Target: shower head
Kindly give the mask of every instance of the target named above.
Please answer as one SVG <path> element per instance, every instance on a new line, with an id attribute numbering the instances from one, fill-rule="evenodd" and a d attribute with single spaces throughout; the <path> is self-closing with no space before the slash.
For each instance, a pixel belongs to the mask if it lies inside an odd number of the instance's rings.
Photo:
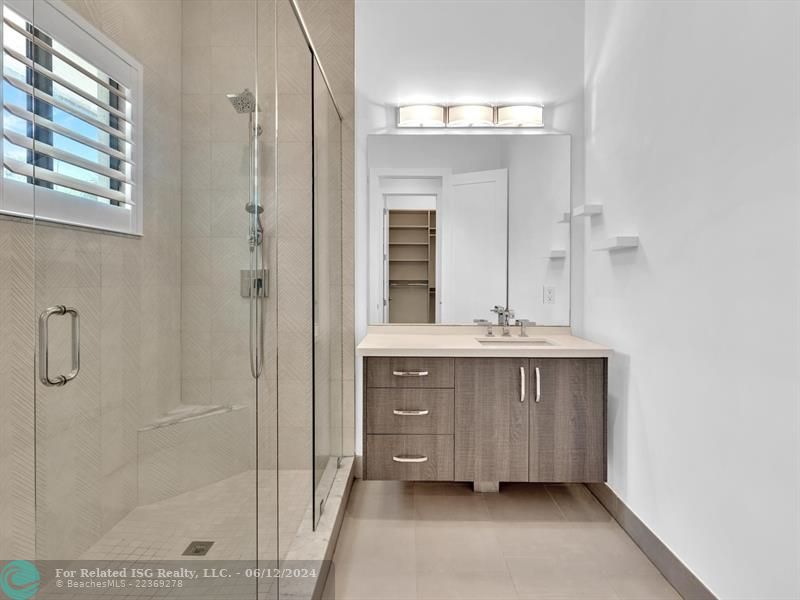
<path id="1" fill-rule="evenodd" d="M 263 214 L 264 210 L 263 206 L 259 205 L 258 206 L 251 202 L 248 202 L 245 206 L 246 212 L 252 214 Z"/>
<path id="2" fill-rule="evenodd" d="M 249 89 L 245 89 L 244 91 L 238 94 L 227 94 L 226 96 L 233 106 L 237 113 L 253 113 L 258 108 L 254 94 Z"/>

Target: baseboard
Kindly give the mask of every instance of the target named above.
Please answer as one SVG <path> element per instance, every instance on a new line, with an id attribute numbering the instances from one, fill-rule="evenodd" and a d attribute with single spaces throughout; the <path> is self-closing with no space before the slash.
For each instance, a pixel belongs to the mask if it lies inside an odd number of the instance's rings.
<path id="1" fill-rule="evenodd" d="M 589 483 L 587 487 L 663 575 L 666 579 L 685 600 L 718 600 L 714 595 L 664 543 L 641 521 L 606 483 Z"/>

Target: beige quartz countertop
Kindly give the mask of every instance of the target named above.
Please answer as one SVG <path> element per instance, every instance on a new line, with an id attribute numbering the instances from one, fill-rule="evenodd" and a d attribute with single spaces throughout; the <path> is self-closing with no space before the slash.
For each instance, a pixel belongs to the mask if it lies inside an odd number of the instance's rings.
<path id="1" fill-rule="evenodd" d="M 520 338 L 518 328 L 512 328 L 512 338 L 503 338 L 499 327 L 494 327 L 495 337 L 486 338 L 486 328 L 467 326 L 419 326 L 377 325 L 369 327 L 368 333 L 356 349 L 358 356 L 433 356 L 490 357 L 609 357 L 613 351 L 609 348 L 572 335 L 569 327 L 528 327 L 528 338 Z M 485 339 L 488 343 L 479 342 Z"/>

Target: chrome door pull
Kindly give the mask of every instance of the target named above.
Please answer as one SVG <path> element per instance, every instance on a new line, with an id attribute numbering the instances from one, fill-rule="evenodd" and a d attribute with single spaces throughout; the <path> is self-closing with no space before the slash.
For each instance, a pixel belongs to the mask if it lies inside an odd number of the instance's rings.
<path id="1" fill-rule="evenodd" d="M 394 415 L 403 416 L 424 416 L 429 414 L 429 410 L 425 409 L 419 410 L 410 410 L 394 409 L 393 412 Z"/>
<path id="2" fill-rule="evenodd" d="M 45 386 L 62 386 L 76 378 L 80 370 L 80 318 L 77 309 L 60 305 L 48 308 L 39 315 L 39 379 Z M 72 339 L 71 348 L 72 369 L 67 375 L 57 375 L 54 379 L 49 376 L 49 349 L 48 330 L 50 317 L 54 315 L 66 315 L 70 315 L 72 321 L 71 326 Z"/>
<path id="3" fill-rule="evenodd" d="M 524 366 L 520 366 L 520 402 L 524 404 L 526 397 L 526 374 Z"/>
<path id="4" fill-rule="evenodd" d="M 428 461 L 428 457 L 423 455 L 402 455 L 398 456 L 393 456 L 393 461 L 400 463 L 423 463 Z"/>
<path id="5" fill-rule="evenodd" d="M 535 373 L 536 389 L 535 402 L 540 402 L 541 398 L 541 389 L 540 380 L 541 380 L 539 367 L 535 367 Z"/>
<path id="6" fill-rule="evenodd" d="M 393 371 L 393 376 L 404 377 L 421 377 L 428 376 L 430 372 L 426 371 Z"/>

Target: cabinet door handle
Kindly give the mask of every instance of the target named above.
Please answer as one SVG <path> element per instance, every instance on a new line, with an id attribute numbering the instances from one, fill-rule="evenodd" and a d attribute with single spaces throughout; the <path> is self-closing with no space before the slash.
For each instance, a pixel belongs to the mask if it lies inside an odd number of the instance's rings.
<path id="1" fill-rule="evenodd" d="M 429 376 L 429 372 L 426 370 L 424 371 L 393 371 L 393 376 L 404 377 L 420 377 Z"/>
<path id="2" fill-rule="evenodd" d="M 535 367 L 535 373 L 536 389 L 535 402 L 540 402 L 541 398 L 541 387 L 540 380 L 541 380 L 539 367 Z"/>
<path id="3" fill-rule="evenodd" d="M 412 410 L 394 409 L 392 414 L 399 416 L 424 416 L 429 414 L 429 409 L 416 410 Z"/>
<path id="4" fill-rule="evenodd" d="M 524 366 L 520 366 L 520 402 L 524 404 L 526 397 L 526 374 Z"/>
<path id="5" fill-rule="evenodd" d="M 428 461 L 428 457 L 423 455 L 402 455 L 398 456 L 393 456 L 393 461 L 400 463 L 423 463 Z"/>

